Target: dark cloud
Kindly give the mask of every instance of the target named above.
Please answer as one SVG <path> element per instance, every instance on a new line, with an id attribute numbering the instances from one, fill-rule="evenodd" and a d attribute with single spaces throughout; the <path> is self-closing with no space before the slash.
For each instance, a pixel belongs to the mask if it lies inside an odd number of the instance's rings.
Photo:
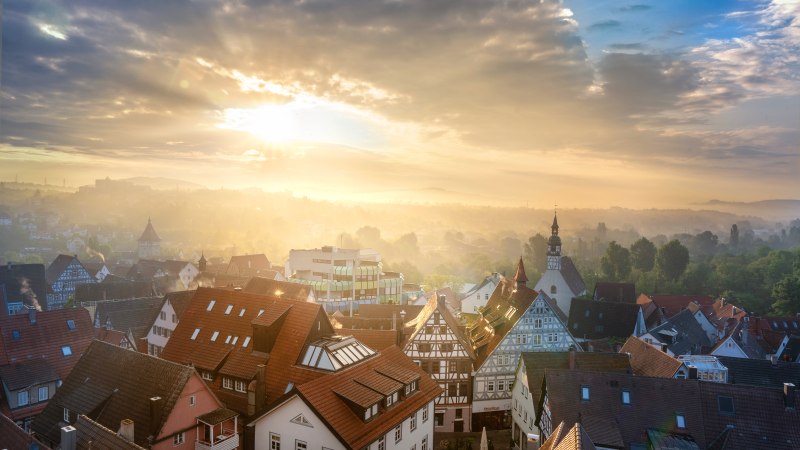
<path id="1" fill-rule="evenodd" d="M 589 26 L 588 29 L 590 31 L 603 31 L 620 28 L 622 26 L 621 22 L 611 19 L 606 21 L 597 22 Z"/>

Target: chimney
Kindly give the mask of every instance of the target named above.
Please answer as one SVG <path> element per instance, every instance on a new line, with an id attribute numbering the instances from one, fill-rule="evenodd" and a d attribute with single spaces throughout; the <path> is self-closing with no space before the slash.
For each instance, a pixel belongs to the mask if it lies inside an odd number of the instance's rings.
<path id="1" fill-rule="evenodd" d="M 444 295 L 438 295 L 437 300 L 437 306 L 440 307 L 445 307 L 446 305 L 446 296 Z"/>
<path id="2" fill-rule="evenodd" d="M 70 425 L 61 428 L 60 431 L 61 441 L 60 446 L 61 450 L 76 450 L 77 446 L 77 435 L 76 428 Z"/>
<path id="3" fill-rule="evenodd" d="M 773 366 L 776 366 L 778 361 L 778 358 L 776 354 L 772 354 L 768 356 Z"/>
<path id="4" fill-rule="evenodd" d="M 698 371 L 697 367 L 693 366 L 689 366 L 689 372 L 688 379 L 695 380 L 699 379 L 698 378 Z"/>
<path id="5" fill-rule="evenodd" d="M 151 428 L 150 432 L 154 435 L 159 431 L 162 419 L 162 412 L 164 403 L 162 398 L 158 396 L 150 397 L 150 414 Z"/>
<path id="6" fill-rule="evenodd" d="M 29 306 L 28 310 L 28 314 L 30 322 L 30 323 L 35 325 L 37 322 L 36 312 L 37 312 L 35 308 L 30 308 Z"/>
<path id="7" fill-rule="evenodd" d="M 575 369 L 576 361 L 576 349 L 574 345 L 571 345 L 569 348 L 568 361 L 569 359 L 569 367 L 570 371 Z"/>
<path id="8" fill-rule="evenodd" d="M 134 442 L 134 424 L 133 420 L 129 419 L 123 419 L 120 423 L 120 427 L 117 433 L 117 435 L 130 442 Z"/>
<path id="9" fill-rule="evenodd" d="M 247 405 L 247 412 L 250 417 L 264 408 L 266 401 L 265 371 L 266 365 L 260 363 L 257 367 L 256 380 L 250 383 L 248 390 Z"/>
<path id="10" fill-rule="evenodd" d="M 669 352 L 668 351 L 668 344 L 664 343 L 661 343 L 661 351 L 665 353 Z"/>
<path id="11" fill-rule="evenodd" d="M 784 383 L 784 399 L 785 407 L 793 409 L 795 408 L 795 385 L 792 383 Z"/>

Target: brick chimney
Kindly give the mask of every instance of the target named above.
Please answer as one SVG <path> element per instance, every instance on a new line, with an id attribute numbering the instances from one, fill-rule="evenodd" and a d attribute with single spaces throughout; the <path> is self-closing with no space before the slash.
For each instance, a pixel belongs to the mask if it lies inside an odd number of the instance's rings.
<path id="1" fill-rule="evenodd" d="M 795 402 L 795 392 L 796 386 L 792 383 L 784 383 L 784 402 L 786 408 L 794 409 L 796 407 Z"/>
<path id="2" fill-rule="evenodd" d="M 574 370 L 576 365 L 576 349 L 574 345 L 569 346 L 568 360 L 569 364 L 569 368 L 570 370 Z"/>
<path id="3" fill-rule="evenodd" d="M 130 442 L 134 442 L 134 421 L 130 419 L 122 419 L 120 423 L 120 427 L 117 433 L 117 435 Z"/>
<path id="4" fill-rule="evenodd" d="M 70 425 L 61 428 L 60 431 L 61 441 L 60 446 L 61 450 L 76 450 L 77 446 L 77 433 L 76 428 Z"/>
<path id="5" fill-rule="evenodd" d="M 28 314 L 30 322 L 30 323 L 35 325 L 37 323 L 37 319 L 36 314 L 37 313 L 36 308 L 30 307 L 28 309 Z"/>
<path id="6" fill-rule="evenodd" d="M 154 396 L 149 399 L 150 405 L 150 416 L 151 428 L 150 432 L 154 435 L 158 432 L 161 424 L 162 418 L 162 412 L 164 403 L 162 398 L 158 396 Z"/>

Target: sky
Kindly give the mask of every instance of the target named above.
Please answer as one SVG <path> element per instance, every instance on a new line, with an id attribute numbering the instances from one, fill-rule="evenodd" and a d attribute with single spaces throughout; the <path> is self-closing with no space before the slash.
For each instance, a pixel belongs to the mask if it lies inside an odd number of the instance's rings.
<path id="1" fill-rule="evenodd" d="M 678 208 L 710 200 L 749 201 L 800 196 L 800 0 L 663 1 L 570 0 L 556 1 L 408 0 L 297 1 L 187 0 L 5 0 L 2 4 L 2 65 L 0 69 L 0 179 L 79 186 L 98 178 L 143 176 L 175 178 L 218 188 L 254 187 L 322 199 L 379 202 L 452 202 L 497 206 Z"/>

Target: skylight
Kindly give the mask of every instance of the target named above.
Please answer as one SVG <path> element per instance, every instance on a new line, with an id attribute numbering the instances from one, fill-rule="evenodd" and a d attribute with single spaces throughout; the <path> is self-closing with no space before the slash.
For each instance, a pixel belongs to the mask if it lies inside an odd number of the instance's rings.
<path id="1" fill-rule="evenodd" d="M 342 368 L 359 362 L 375 354 L 373 350 L 367 347 L 353 337 L 344 338 L 339 337 L 321 339 L 309 345 L 302 359 L 301 364 L 310 367 L 318 368 L 323 370 L 336 371 Z"/>
<path id="2" fill-rule="evenodd" d="M 244 339 L 242 346 L 244 348 L 245 348 L 249 345 L 251 338 L 252 337 L 248 336 Z"/>
<path id="3" fill-rule="evenodd" d="M 215 342 L 219 335 L 219 331 L 214 331 L 212 334 L 211 341 L 214 342 Z"/>
<path id="4" fill-rule="evenodd" d="M 240 318 L 244 316 L 246 309 L 244 308 L 242 308 L 239 313 L 239 316 Z"/>
<path id="5" fill-rule="evenodd" d="M 682 414 L 676 414 L 676 424 L 677 428 L 684 429 L 686 428 L 685 416 Z"/>
<path id="6" fill-rule="evenodd" d="M 76 328 L 76 326 L 75 321 L 70 319 L 70 320 L 65 321 L 67 322 L 67 326 L 69 330 L 75 330 Z"/>
<path id="7" fill-rule="evenodd" d="M 12 340 L 19 340 L 21 336 L 20 334 L 20 330 L 16 329 L 12 330 Z"/>
<path id="8" fill-rule="evenodd" d="M 195 340 L 197 337 L 200 331 L 200 328 L 196 328 L 193 333 L 191 337 L 191 340 Z"/>
<path id="9" fill-rule="evenodd" d="M 233 308 L 233 305 L 231 304 L 229 304 L 226 309 L 224 314 L 229 316 Z"/>
<path id="10" fill-rule="evenodd" d="M 211 312 L 213 308 L 216 302 L 216 301 L 212 299 L 209 303 L 207 307 L 207 311 Z"/>
<path id="11" fill-rule="evenodd" d="M 63 355 L 65 357 L 73 355 L 71 347 L 68 345 L 66 346 L 62 346 L 61 350 Z"/>

